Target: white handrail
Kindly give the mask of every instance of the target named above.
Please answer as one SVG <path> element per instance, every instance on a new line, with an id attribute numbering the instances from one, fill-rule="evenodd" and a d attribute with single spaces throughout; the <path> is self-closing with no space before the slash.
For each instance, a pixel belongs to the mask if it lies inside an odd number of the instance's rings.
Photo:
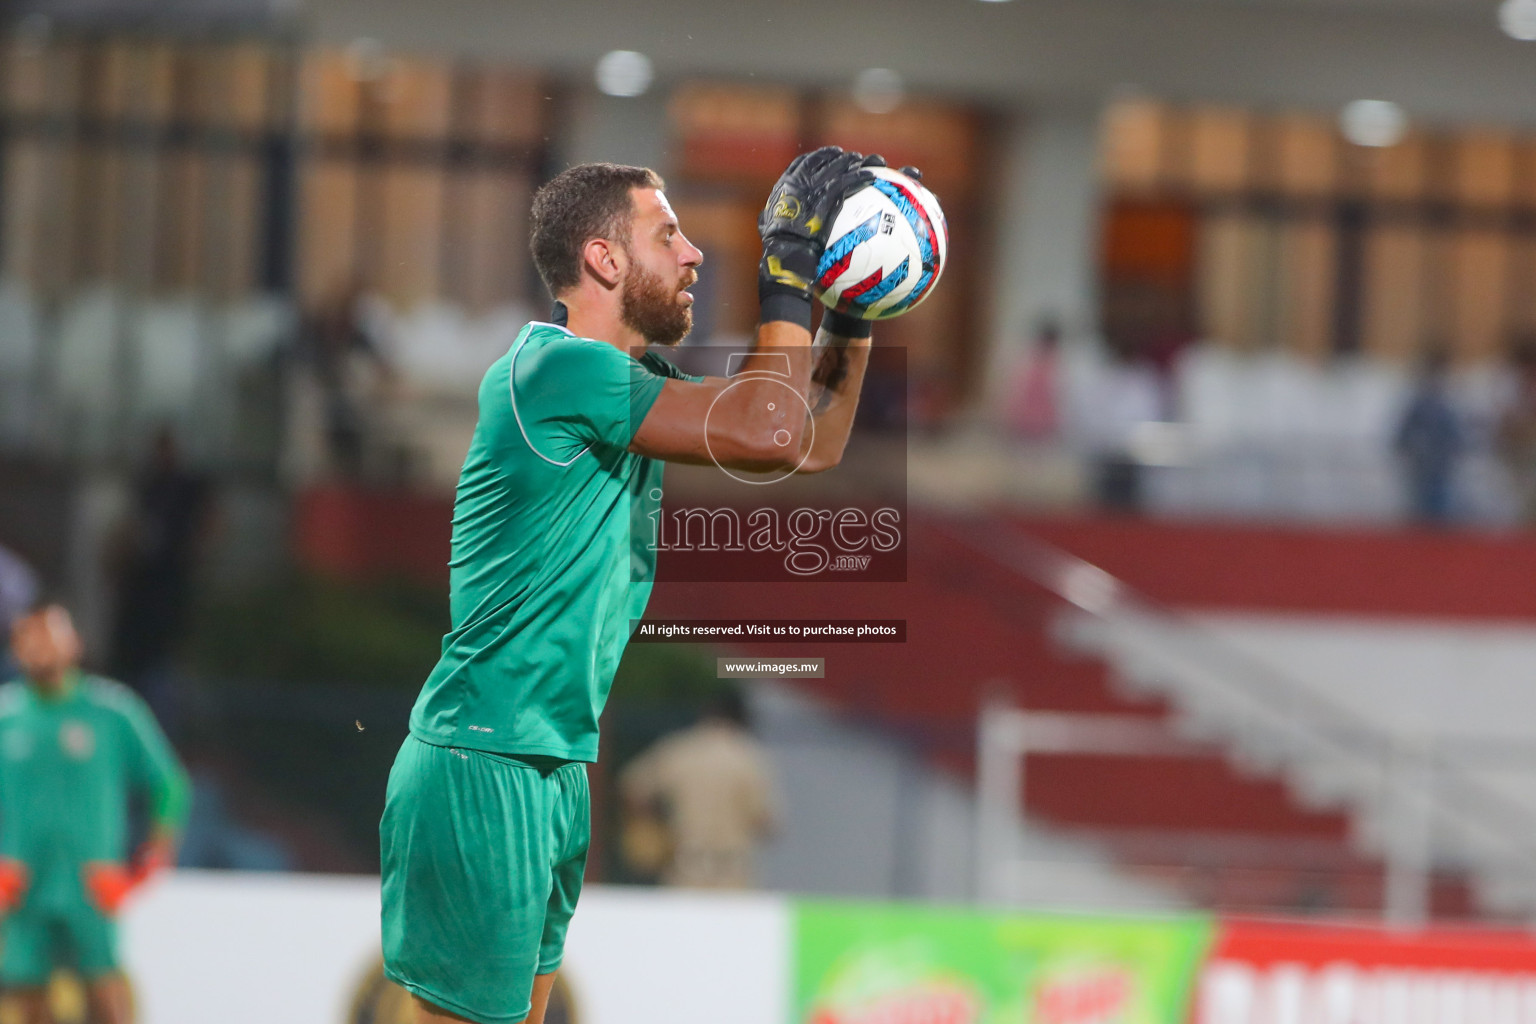
<path id="1" fill-rule="evenodd" d="M 1030 535 L 1000 530 L 991 522 L 950 523 L 942 529 L 949 537 L 1061 599 L 1099 626 L 1099 644 L 1121 645 L 1155 675 L 1196 680 L 1209 695 L 1239 712 L 1251 738 L 1303 764 L 1325 758 L 1348 781 L 1361 808 L 1374 804 L 1386 810 L 1382 839 L 1387 871 L 1386 915 L 1395 924 L 1414 925 L 1427 915 L 1430 878 L 1445 832 L 1455 830 L 1477 868 L 1516 884 L 1530 910 L 1536 908 L 1536 816 L 1464 771 L 1460 760 L 1477 761 L 1478 750 L 1441 748 L 1422 737 L 1405 737 L 1244 652 L 1190 616 L 1149 599 L 1104 570 Z M 1024 751 L 1024 721 L 993 705 L 982 710 L 978 733 L 979 799 L 1000 816 L 1009 790 L 1023 791 L 1017 751 Z M 999 869 L 987 865 L 983 842 L 1005 834 L 999 820 L 978 828 L 978 893 L 986 893 L 985 880 Z M 1536 752 L 1506 739 L 1500 752 L 1503 759 Z M 1016 816 L 1021 801 L 1010 801 Z"/>

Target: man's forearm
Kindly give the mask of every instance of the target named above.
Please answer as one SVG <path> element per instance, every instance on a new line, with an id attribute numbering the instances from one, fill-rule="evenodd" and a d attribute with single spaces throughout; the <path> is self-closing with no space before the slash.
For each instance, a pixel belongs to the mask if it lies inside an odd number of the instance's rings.
<path id="1" fill-rule="evenodd" d="M 828 377 L 822 385 L 812 381 L 811 400 L 813 428 L 806 430 L 802 444 L 809 447 L 800 472 L 818 472 L 831 468 L 840 462 L 851 432 L 868 364 L 870 337 L 850 338 L 834 335 L 823 329 L 817 337 L 817 349 L 825 348 L 829 359 L 835 352 L 838 359 L 825 367 L 825 375 L 818 369 L 817 378 Z"/>
<path id="2" fill-rule="evenodd" d="M 768 373 L 790 387 L 809 403 L 813 365 L 813 355 L 809 331 L 796 323 L 775 320 L 759 324 L 754 345 L 733 377 L 748 373 Z"/>

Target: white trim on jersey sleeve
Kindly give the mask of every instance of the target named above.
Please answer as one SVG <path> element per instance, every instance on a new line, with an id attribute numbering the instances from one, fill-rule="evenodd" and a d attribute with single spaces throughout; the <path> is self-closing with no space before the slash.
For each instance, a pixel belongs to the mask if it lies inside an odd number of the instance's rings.
<path id="1" fill-rule="evenodd" d="M 512 411 L 522 437 L 532 453 L 544 461 L 561 468 L 567 468 L 590 450 L 590 444 L 569 459 L 563 462 L 545 455 L 537 449 L 526 431 L 517 406 L 515 374 L 518 356 L 530 336 L 534 327 L 552 327 L 571 337 L 577 337 L 570 331 L 561 325 L 545 322 L 531 321 L 513 348 L 509 368 L 509 388 Z"/>

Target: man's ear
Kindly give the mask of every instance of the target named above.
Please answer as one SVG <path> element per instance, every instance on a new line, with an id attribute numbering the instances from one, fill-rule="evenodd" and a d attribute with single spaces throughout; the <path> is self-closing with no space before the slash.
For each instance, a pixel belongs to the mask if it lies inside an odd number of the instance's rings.
<path id="1" fill-rule="evenodd" d="M 627 255 L 622 248 L 603 238 L 592 238 L 583 247 L 582 254 L 585 268 L 608 287 L 617 287 L 621 280 L 626 266 Z"/>

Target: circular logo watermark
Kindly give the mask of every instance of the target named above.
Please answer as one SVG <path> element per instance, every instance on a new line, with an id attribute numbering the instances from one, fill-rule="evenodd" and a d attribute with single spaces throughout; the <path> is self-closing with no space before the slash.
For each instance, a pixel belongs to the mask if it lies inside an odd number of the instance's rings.
<path id="1" fill-rule="evenodd" d="M 706 449 L 712 462 L 725 474 L 742 483 L 754 485 L 765 485 L 779 482 L 794 474 L 806 461 L 814 444 L 815 426 L 811 408 L 806 398 L 787 383 L 762 373 L 755 373 L 735 380 L 715 396 L 706 414 L 704 437 Z M 806 427 L 811 436 L 802 444 L 804 453 L 792 468 L 774 471 L 756 478 L 742 475 L 745 471 L 731 469 L 722 464 L 710 441 L 710 421 L 721 399 L 740 386 L 749 382 L 770 384 L 774 386 L 761 401 L 765 402 L 767 413 L 777 413 L 798 406 L 804 410 Z M 774 434 L 774 442 L 786 450 L 793 438 L 789 430 L 781 429 Z"/>

